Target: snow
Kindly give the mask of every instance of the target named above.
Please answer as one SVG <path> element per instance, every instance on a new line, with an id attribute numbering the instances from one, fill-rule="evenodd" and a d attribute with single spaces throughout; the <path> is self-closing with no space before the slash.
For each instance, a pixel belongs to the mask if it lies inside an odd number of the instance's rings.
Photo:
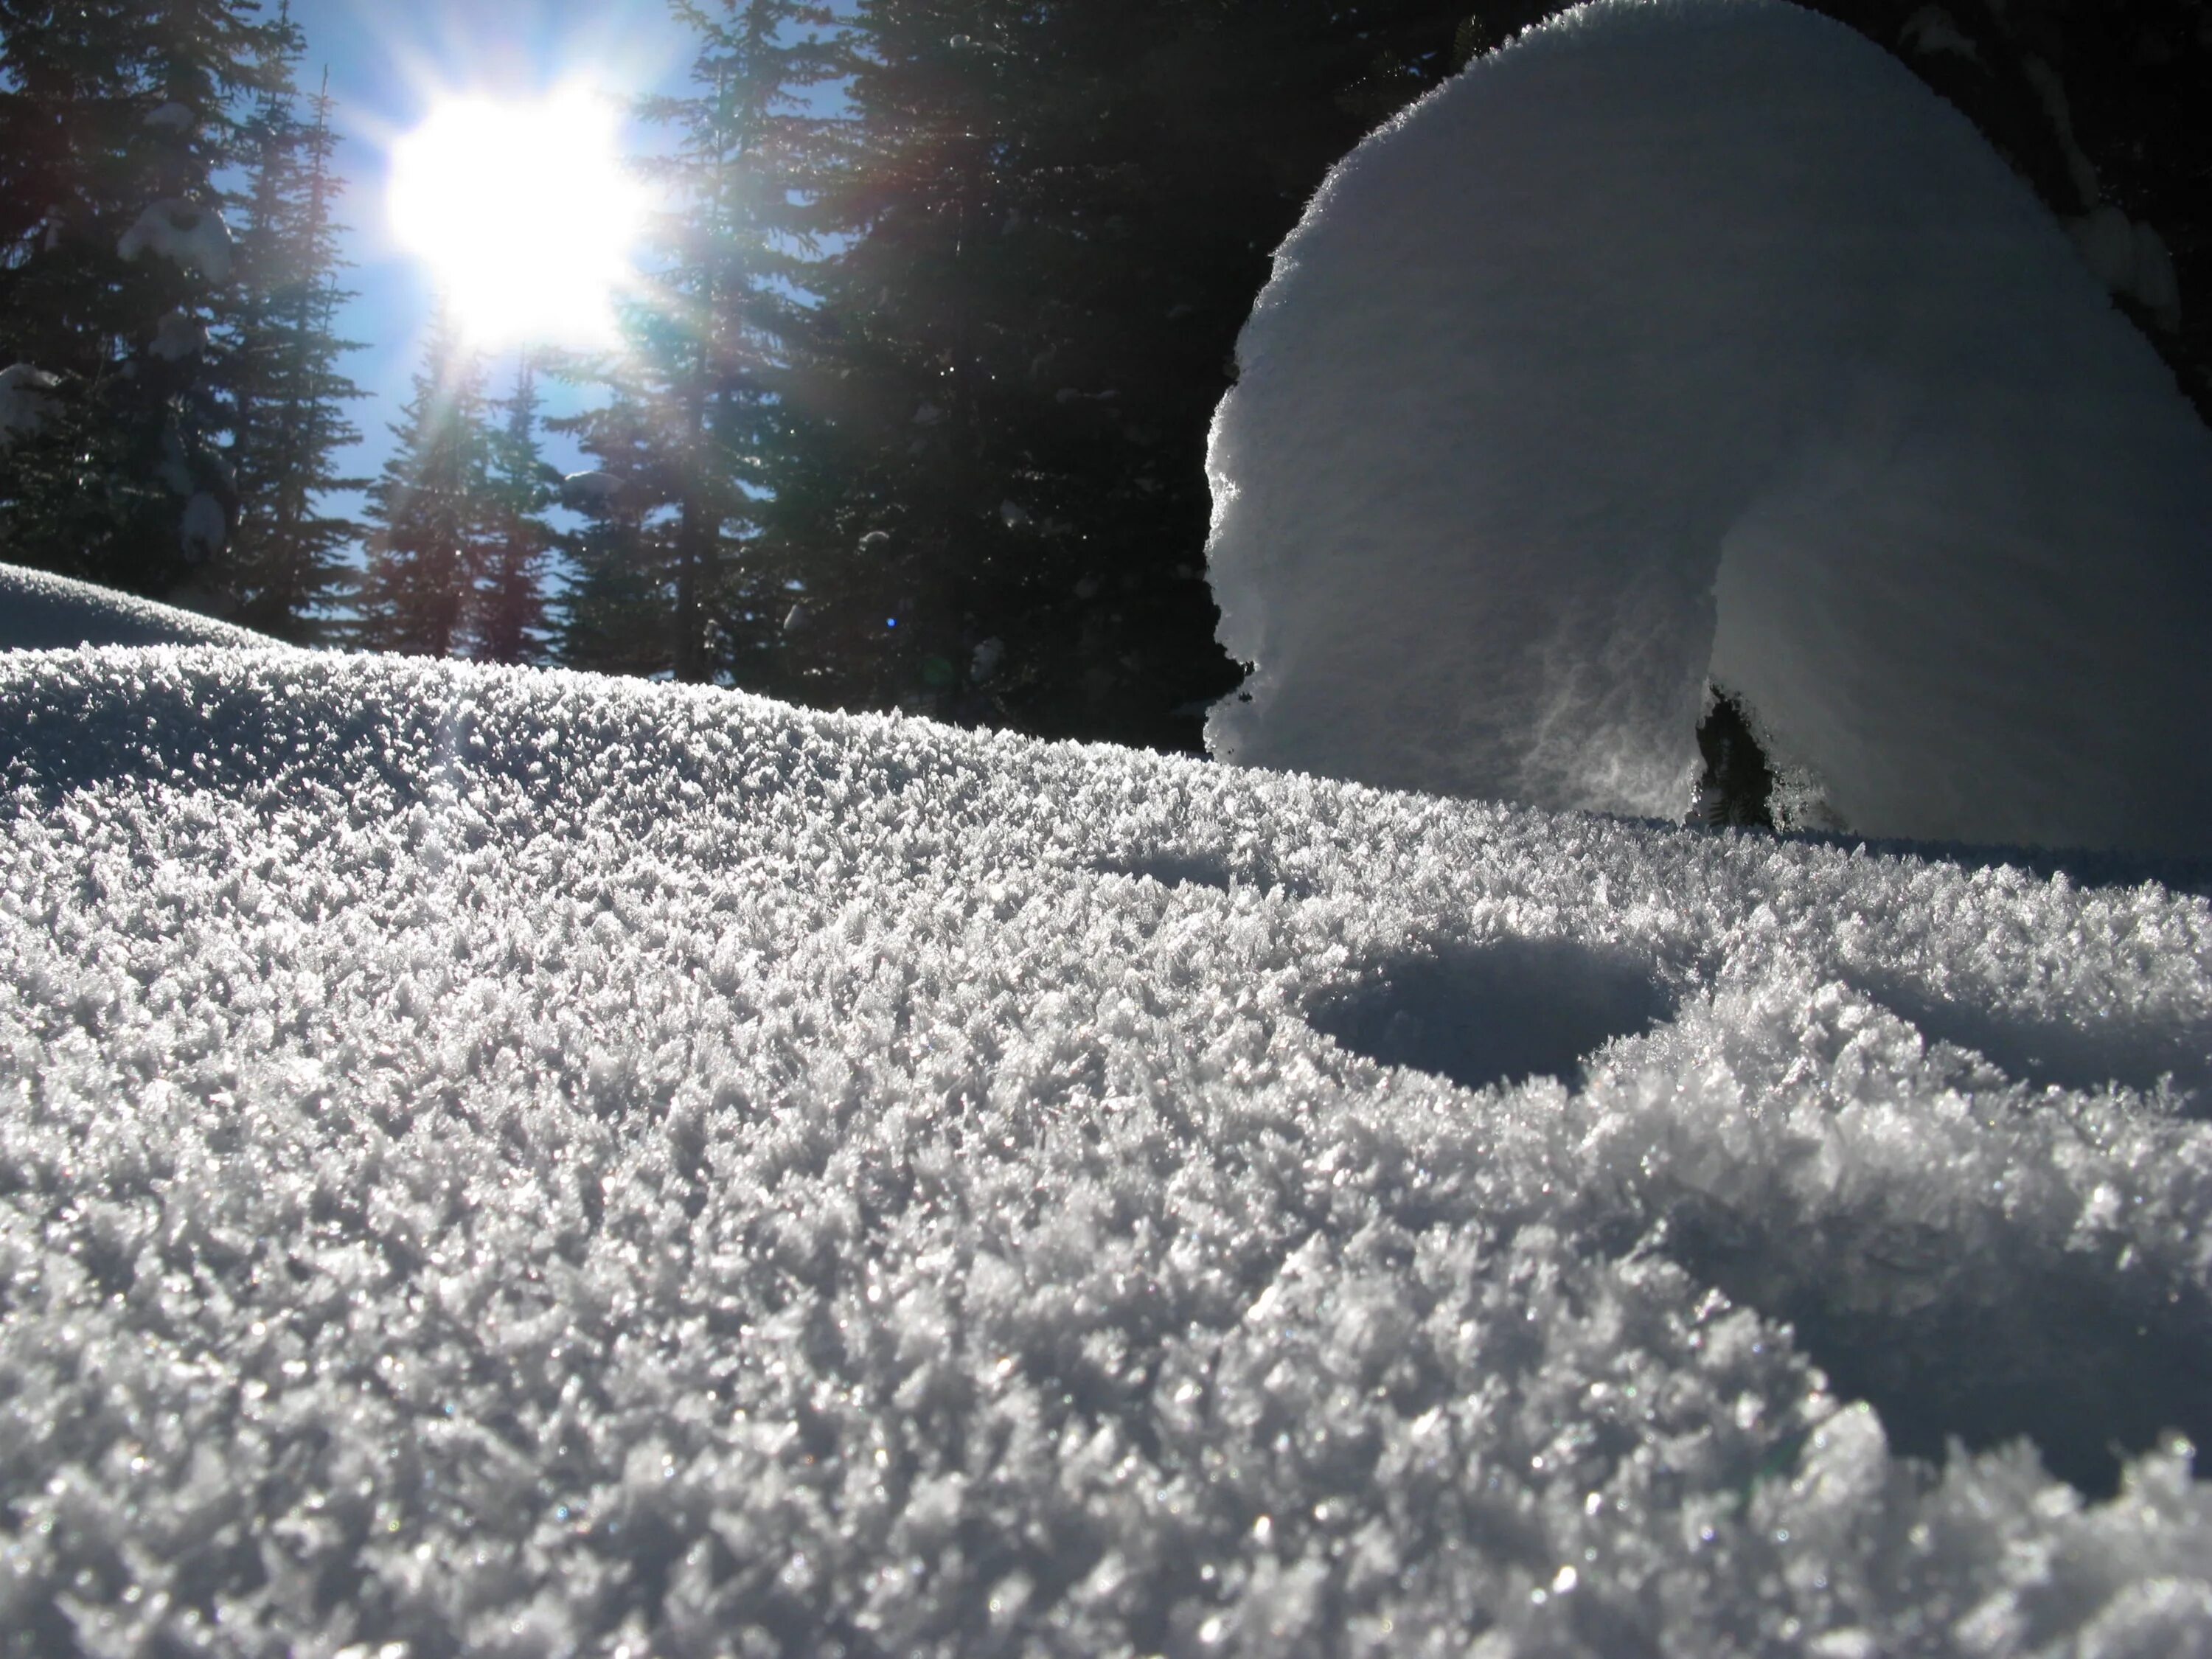
<path id="1" fill-rule="evenodd" d="M 158 325 L 155 337 L 149 348 L 155 356 L 173 362 L 205 352 L 209 338 L 204 324 L 198 319 L 181 311 L 165 316 Z"/>
<path id="2" fill-rule="evenodd" d="M 4 452 L 17 434 L 33 434 L 40 428 L 47 415 L 49 401 L 44 394 L 61 384 L 58 376 L 21 362 L 0 370 L 0 452 Z"/>
<path id="3" fill-rule="evenodd" d="M 589 677 L 267 649 L 150 647 L 0 656 L 0 1625 L 39 1650 L 776 1653 L 2192 1654 L 2212 1651 L 2212 1497 L 2173 1431 L 2212 1433 L 2212 906 L 2107 860 L 2066 874 L 1561 814 Z"/>
<path id="4" fill-rule="evenodd" d="M 0 564 L 0 651 L 69 649 L 82 645 L 102 646 L 204 645 L 267 646 L 269 640 L 247 629 L 189 611 L 44 572 Z"/>
<path id="5" fill-rule="evenodd" d="M 572 510 L 593 515 L 603 515 L 613 510 L 628 494 L 627 482 L 615 474 L 596 471 L 565 475 L 556 492 L 562 504 Z"/>
<path id="6" fill-rule="evenodd" d="M 179 198 L 160 201 L 147 208 L 118 241 L 118 254 L 130 261 L 148 252 L 169 258 L 188 271 L 218 283 L 227 279 L 232 265 L 233 243 L 228 227 L 216 210 Z"/>
<path id="7" fill-rule="evenodd" d="M 1941 7 L 1930 5 L 1923 7 L 1908 18 L 1899 31 L 1899 39 L 1915 52 L 1929 55 L 1953 54 L 1979 66 L 1982 56 L 1974 42 L 1962 31 L 1951 14 Z"/>
<path id="8" fill-rule="evenodd" d="M 219 499 L 205 491 L 194 494 L 186 503 L 181 520 L 179 533 L 182 548 L 187 559 L 196 562 L 206 559 L 221 550 L 227 538 L 228 517 Z"/>
<path id="9" fill-rule="evenodd" d="M 2178 278 L 2170 252 L 2153 228 L 2131 222 L 2118 208 L 2105 204 L 2069 225 L 2080 250 L 2093 272 L 2112 292 L 2137 300 L 2163 327 L 2171 330 L 2180 325 L 2180 301 Z"/>
<path id="10" fill-rule="evenodd" d="M 1330 175 L 1287 243 L 1239 344 L 1240 380 L 1218 410 L 1208 458 L 1216 501 L 1209 558 L 1224 647 L 1257 670 L 1207 724 L 1217 756 L 1395 787 L 1680 819 L 1698 772 L 1694 732 L 1711 683 L 1741 697 L 1775 755 L 1860 834 L 2198 853 L 2212 848 L 2212 660 L 2200 646 L 2212 617 L 2212 438 L 2054 221 L 1964 120 L 1882 51 L 1831 20 L 1766 0 L 1612 0 L 1572 11 L 1482 60 L 1369 139 Z"/>

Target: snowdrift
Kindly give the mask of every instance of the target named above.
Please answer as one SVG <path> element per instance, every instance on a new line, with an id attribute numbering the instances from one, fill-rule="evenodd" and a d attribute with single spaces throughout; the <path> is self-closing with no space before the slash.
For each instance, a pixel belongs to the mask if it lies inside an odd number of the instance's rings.
<path id="1" fill-rule="evenodd" d="M 2191 1472 L 2212 1417 L 2212 911 L 2173 891 L 1466 802 L 579 677 L 278 651 L 155 648 L 0 657 L 0 1644 L 12 1651 L 869 1653 L 2202 1654 L 2212 1650 L 2212 1494 Z"/>
<path id="2" fill-rule="evenodd" d="M 1814 775 L 1831 811 L 1860 834 L 2201 853 L 2212 849 L 2212 437 L 2055 221 L 1962 117 L 1879 48 L 1835 21 L 1771 0 L 1601 0 L 1521 36 L 1372 136 L 1331 174 L 1285 246 L 1239 344 L 1240 380 L 1218 410 L 1209 458 L 1216 507 L 1209 560 L 1224 647 L 1257 670 L 1207 727 L 1217 756 L 1388 785 L 1680 819 L 1698 771 L 1694 735 L 1709 681 L 1742 698 L 1778 763 Z"/>
<path id="3" fill-rule="evenodd" d="M 81 646 L 185 644 L 267 647 L 272 641 L 250 630 L 192 612 L 48 573 L 0 563 L 0 649 L 71 649 Z"/>

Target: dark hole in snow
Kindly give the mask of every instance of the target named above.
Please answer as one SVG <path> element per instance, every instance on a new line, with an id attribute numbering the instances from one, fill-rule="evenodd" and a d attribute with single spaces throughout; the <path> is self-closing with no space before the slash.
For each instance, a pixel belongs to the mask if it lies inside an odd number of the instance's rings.
<path id="1" fill-rule="evenodd" d="M 1978 1052 L 2015 1081 L 2092 1091 L 2114 1084 L 2149 1094 L 2168 1078 L 2171 1099 L 2191 1118 L 2212 1117 L 2212 1024 L 2080 1014 L 2057 1019 L 2029 1012 L 1968 1006 L 1897 980 L 1869 976 L 1859 988 L 1918 1028 L 1926 1038 Z"/>
<path id="2" fill-rule="evenodd" d="M 1471 1090 L 1545 1074 L 1576 1082 L 1590 1054 L 1611 1039 L 1640 1034 L 1673 1012 L 1674 1000 L 1651 961 L 1559 939 L 1505 939 L 1479 946 L 1425 948 L 1371 967 L 1350 988 L 1324 997 L 1307 1011 L 1310 1024 L 1343 1046 L 1378 1062 L 1435 1073 Z"/>
<path id="3" fill-rule="evenodd" d="M 1157 852 L 1100 860 L 1091 866 L 1098 872 L 1155 880 L 1168 887 L 1202 886 L 1224 891 L 1244 886 L 1300 897 L 1310 896 L 1310 884 L 1284 876 L 1261 861 L 1233 861 L 1215 853 L 1201 852 Z"/>
<path id="4" fill-rule="evenodd" d="M 1692 821 L 1711 826 L 1745 826 L 1774 830 L 1771 801 L 1774 781 L 1772 771 L 1738 698 L 1721 692 L 1696 732 L 1703 768 Z"/>
<path id="5" fill-rule="evenodd" d="M 1967 1246 L 1934 1226 L 1747 1230 L 1737 1218 L 1690 1206 L 1670 1218 L 1667 1252 L 1694 1274 L 1771 1318 L 1791 1324 L 1798 1347 L 1825 1371 L 1836 1395 L 1869 1402 L 1881 1416 L 1893 1453 L 1939 1462 L 1954 1438 L 1977 1450 L 2025 1437 L 2035 1443 L 2049 1472 L 2094 1498 L 2117 1492 L 2121 1455 L 2140 1454 L 2176 1429 L 2200 1446 L 2212 1443 L 2212 1311 L 2201 1291 L 2088 1256 L 2022 1248 L 2009 1259 L 2000 1241 Z"/>

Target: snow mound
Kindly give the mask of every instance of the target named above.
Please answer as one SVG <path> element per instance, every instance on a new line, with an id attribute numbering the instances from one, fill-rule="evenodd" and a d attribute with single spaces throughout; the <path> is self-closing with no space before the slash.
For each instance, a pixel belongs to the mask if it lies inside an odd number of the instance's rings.
<path id="1" fill-rule="evenodd" d="M 70 649 L 82 646 L 217 645 L 266 646 L 271 642 L 250 630 L 186 611 L 45 572 L 0 564 L 0 651 Z"/>
<path id="2" fill-rule="evenodd" d="M 2179 1437 L 2212 1432 L 2212 909 L 2177 893 L 1464 802 L 585 677 L 295 652 L 159 648 L 0 658 L 0 1625 L 29 1650 L 785 1653 L 2185 1653 L 2212 1644 L 2212 1500 Z"/>
<path id="3" fill-rule="evenodd" d="M 1285 246 L 1239 345 L 1241 375 L 1213 424 L 1212 573 L 1226 648 L 1257 672 L 1208 721 L 1216 755 L 1399 787 L 1680 818 L 1698 770 L 1694 733 L 1710 683 L 1741 698 L 1786 769 L 1804 772 L 1854 830 L 1886 836 L 2196 853 L 2212 848 L 2212 441 L 2148 344 L 2118 314 L 2068 236 L 1963 118 L 1880 49 L 1832 21 L 1769 0 L 1602 0 L 1521 36 L 1376 133 L 1334 172 Z M 2126 242 L 2129 283 L 2153 283 L 2158 249 Z"/>

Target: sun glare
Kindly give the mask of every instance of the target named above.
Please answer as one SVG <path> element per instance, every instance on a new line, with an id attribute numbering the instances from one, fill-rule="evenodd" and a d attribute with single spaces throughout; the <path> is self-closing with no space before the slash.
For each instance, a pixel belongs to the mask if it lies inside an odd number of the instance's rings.
<path id="1" fill-rule="evenodd" d="M 633 277 L 632 251 L 644 217 L 644 191 L 620 163 L 616 113 L 605 100 L 572 88 L 529 103 L 458 96 L 441 104 L 393 147 L 387 210 L 398 241 L 429 265 L 460 329 L 480 346 L 605 343 L 613 335 L 615 294 Z"/>

